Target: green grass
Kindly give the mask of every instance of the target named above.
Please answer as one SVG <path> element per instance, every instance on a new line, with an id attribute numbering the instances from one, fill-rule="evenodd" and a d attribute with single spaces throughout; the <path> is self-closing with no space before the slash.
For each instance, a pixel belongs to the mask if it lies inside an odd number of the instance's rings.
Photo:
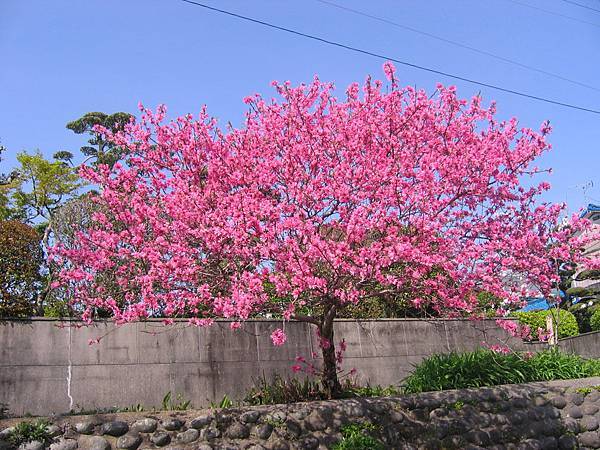
<path id="1" fill-rule="evenodd" d="M 529 357 L 517 353 L 501 354 L 488 350 L 481 349 L 473 352 L 440 354 L 434 355 L 422 361 L 404 381 L 403 391 L 407 393 L 413 393 L 451 389 L 472 388 L 505 384 L 512 384 L 563 379 L 574 379 L 600 375 L 600 360 L 587 360 L 575 355 L 565 354 L 553 349 L 540 352 Z"/>
<path id="2" fill-rule="evenodd" d="M 356 423 L 343 426 L 341 430 L 342 440 L 332 447 L 333 450 L 384 450 L 384 444 L 372 435 L 374 432 L 378 431 L 378 427 L 370 422 L 365 422 L 363 423 Z"/>
<path id="3" fill-rule="evenodd" d="M 47 445 L 50 439 L 47 429 L 49 422 L 43 419 L 32 422 L 23 421 L 16 425 L 14 430 L 10 435 L 8 439 L 11 444 L 16 448 L 22 444 L 34 441 L 39 441 Z"/>

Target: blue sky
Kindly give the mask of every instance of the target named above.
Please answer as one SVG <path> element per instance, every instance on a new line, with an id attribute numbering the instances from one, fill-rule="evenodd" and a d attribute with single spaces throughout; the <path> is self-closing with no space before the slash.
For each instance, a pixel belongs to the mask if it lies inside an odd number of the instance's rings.
<path id="1" fill-rule="evenodd" d="M 241 98 L 256 92 L 271 95 L 271 80 L 308 81 L 316 74 L 343 89 L 352 81 L 362 81 L 368 73 L 382 78 L 382 60 L 332 47 L 224 16 L 175 0 L 28 0 L 4 0 L 0 1 L 0 140 L 8 149 L 7 159 L 0 164 L 0 172 L 11 169 L 16 152 L 39 149 L 47 155 L 62 149 L 74 151 L 85 141 L 64 128 L 66 123 L 89 111 L 136 111 L 138 101 L 154 108 L 159 103 L 167 104 L 170 116 L 199 111 L 204 103 L 221 122 L 238 123 L 245 109 Z M 517 90 L 600 110 L 600 13 L 559 0 L 361 1 L 332 0 L 340 4 L 594 86 L 597 91 L 543 75 L 434 39 L 331 7 L 316 0 L 295 1 L 269 0 L 206 0 L 207 4 L 425 66 Z M 481 90 L 485 100 L 496 99 L 500 117 L 518 116 L 522 125 L 536 128 L 547 118 L 553 123 L 552 151 L 539 162 L 541 166 L 553 167 L 552 190 L 544 198 L 551 201 L 568 201 L 572 211 L 591 201 L 600 202 L 600 116 L 528 100 L 399 65 L 398 74 L 402 83 L 433 90 L 437 82 L 457 85 L 461 96 L 469 97 Z M 600 0 L 577 0 L 582 4 L 600 10 Z M 583 184 L 594 182 L 584 195 Z"/>

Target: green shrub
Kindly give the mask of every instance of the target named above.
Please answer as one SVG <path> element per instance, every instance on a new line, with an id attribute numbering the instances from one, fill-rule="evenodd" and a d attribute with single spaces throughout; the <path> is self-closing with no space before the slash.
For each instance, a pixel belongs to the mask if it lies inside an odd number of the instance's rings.
<path id="1" fill-rule="evenodd" d="M 568 289 L 567 288 L 566 294 L 570 297 L 583 297 L 588 296 L 593 292 L 589 290 L 589 289 L 581 287 L 572 287 Z"/>
<path id="2" fill-rule="evenodd" d="M 404 381 L 404 392 L 411 393 L 451 389 L 474 388 L 504 384 L 524 383 L 528 382 L 578 378 L 600 375 L 600 360 L 586 360 L 576 355 L 565 354 L 553 349 L 540 352 L 530 357 L 517 353 L 500 354 L 486 349 L 480 349 L 473 352 L 441 354 L 434 355 L 422 361 Z"/>
<path id="3" fill-rule="evenodd" d="M 373 436 L 374 432 L 378 431 L 378 427 L 371 423 L 366 422 L 364 423 L 354 423 L 343 426 L 341 430 L 342 440 L 333 446 L 333 450 L 382 450 L 385 448 L 382 442 Z"/>
<path id="4" fill-rule="evenodd" d="M 536 338 L 537 329 L 541 328 L 546 331 L 546 318 L 548 315 L 552 315 L 555 328 L 558 321 L 558 337 L 561 338 L 578 335 L 579 331 L 578 323 L 575 317 L 571 312 L 561 309 L 557 310 L 553 308 L 548 310 L 523 312 L 516 312 L 515 315 L 519 321 L 520 324 L 529 326 L 533 337 Z"/>
<path id="5" fill-rule="evenodd" d="M 46 444 L 51 440 L 47 430 L 49 423 L 48 421 L 42 419 L 34 422 L 21 422 L 17 424 L 7 440 L 16 447 L 22 444 L 34 441 L 38 441 Z"/>
<path id="6" fill-rule="evenodd" d="M 600 308 L 599 299 L 598 298 L 594 299 L 589 299 L 592 301 L 592 305 L 588 305 L 590 301 L 585 301 L 579 302 L 569 307 L 569 311 L 574 315 L 577 321 L 580 333 L 583 333 L 592 331 L 590 322 L 592 316 L 596 310 Z"/>
<path id="7" fill-rule="evenodd" d="M 576 280 L 579 281 L 591 279 L 600 279 L 600 270 L 596 269 L 591 269 L 593 270 L 585 270 L 581 272 L 576 276 Z"/>
<path id="8" fill-rule="evenodd" d="M 596 308 L 590 318 L 590 327 L 591 331 L 600 331 L 600 308 Z"/>

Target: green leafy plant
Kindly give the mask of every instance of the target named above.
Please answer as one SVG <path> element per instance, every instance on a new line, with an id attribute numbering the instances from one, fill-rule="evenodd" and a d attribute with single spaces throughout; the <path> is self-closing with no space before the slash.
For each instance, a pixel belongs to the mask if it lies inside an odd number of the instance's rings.
<path id="1" fill-rule="evenodd" d="M 375 432 L 379 431 L 379 427 L 369 422 L 365 422 L 361 423 L 354 423 L 343 426 L 341 430 L 342 440 L 333 446 L 333 450 L 382 450 L 385 448 L 383 444 L 380 440 L 373 436 Z"/>
<path id="2" fill-rule="evenodd" d="M 596 308 L 592 314 L 590 318 L 590 327 L 591 331 L 600 331 L 600 308 Z"/>
<path id="3" fill-rule="evenodd" d="M 575 317 L 571 312 L 561 309 L 556 309 L 552 309 L 539 311 L 517 312 L 515 315 L 519 321 L 520 324 L 529 326 L 531 328 L 532 334 L 535 338 L 538 327 L 546 331 L 546 320 L 547 316 L 551 315 L 553 320 L 554 326 L 558 328 L 558 337 L 561 338 L 578 335 L 579 333 L 579 329 L 577 321 Z"/>
<path id="4" fill-rule="evenodd" d="M 143 405 L 138 403 L 138 404 L 131 405 L 127 407 L 120 408 L 116 408 L 116 412 L 141 412 L 145 411 L 145 409 Z"/>
<path id="5" fill-rule="evenodd" d="M 183 411 L 191 409 L 192 405 L 190 400 L 183 400 L 183 394 L 177 394 L 175 400 L 173 398 L 170 390 L 163 398 L 162 403 L 162 410 L 173 411 Z"/>
<path id="6" fill-rule="evenodd" d="M 221 401 L 217 403 L 215 402 L 211 402 L 210 404 L 210 408 L 213 409 L 224 409 L 232 407 L 235 403 L 229 398 L 227 394 L 225 394 L 221 400 Z"/>
<path id="7" fill-rule="evenodd" d="M 20 446 L 22 444 L 34 441 L 38 441 L 45 444 L 49 443 L 50 439 L 47 429 L 49 422 L 43 419 L 41 419 L 34 422 L 24 421 L 17 424 L 8 439 L 10 443 L 16 447 Z"/>
<path id="8" fill-rule="evenodd" d="M 250 405 L 263 405 L 270 404 L 291 403 L 303 401 L 322 400 L 328 397 L 321 387 L 319 382 L 306 378 L 301 381 L 294 378 L 287 379 L 275 374 L 272 379 L 268 380 L 264 375 L 254 380 L 254 385 L 247 393 L 243 401 Z"/>
<path id="9" fill-rule="evenodd" d="M 459 353 L 437 354 L 423 360 L 404 381 L 403 391 L 409 393 L 489 386 L 561 379 L 573 379 L 600 375 L 600 360 L 591 359 L 587 360 L 576 355 L 566 354 L 554 349 L 546 350 L 530 356 L 517 353 L 501 354 L 485 349 L 481 349 L 471 352 Z"/>
<path id="10" fill-rule="evenodd" d="M 399 395 L 402 391 L 400 389 L 394 386 L 383 387 L 379 385 L 372 386 L 368 384 L 367 386 L 360 386 L 352 387 L 348 388 L 347 393 L 351 394 L 358 397 L 386 397 Z"/>

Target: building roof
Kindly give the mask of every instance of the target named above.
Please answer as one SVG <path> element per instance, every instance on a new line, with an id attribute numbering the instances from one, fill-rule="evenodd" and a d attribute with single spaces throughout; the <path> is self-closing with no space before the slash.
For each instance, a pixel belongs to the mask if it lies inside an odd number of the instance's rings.
<path id="1" fill-rule="evenodd" d="M 593 212 L 600 212 L 600 206 L 595 204 L 589 203 L 586 209 L 582 212 L 582 216 L 588 213 Z"/>

